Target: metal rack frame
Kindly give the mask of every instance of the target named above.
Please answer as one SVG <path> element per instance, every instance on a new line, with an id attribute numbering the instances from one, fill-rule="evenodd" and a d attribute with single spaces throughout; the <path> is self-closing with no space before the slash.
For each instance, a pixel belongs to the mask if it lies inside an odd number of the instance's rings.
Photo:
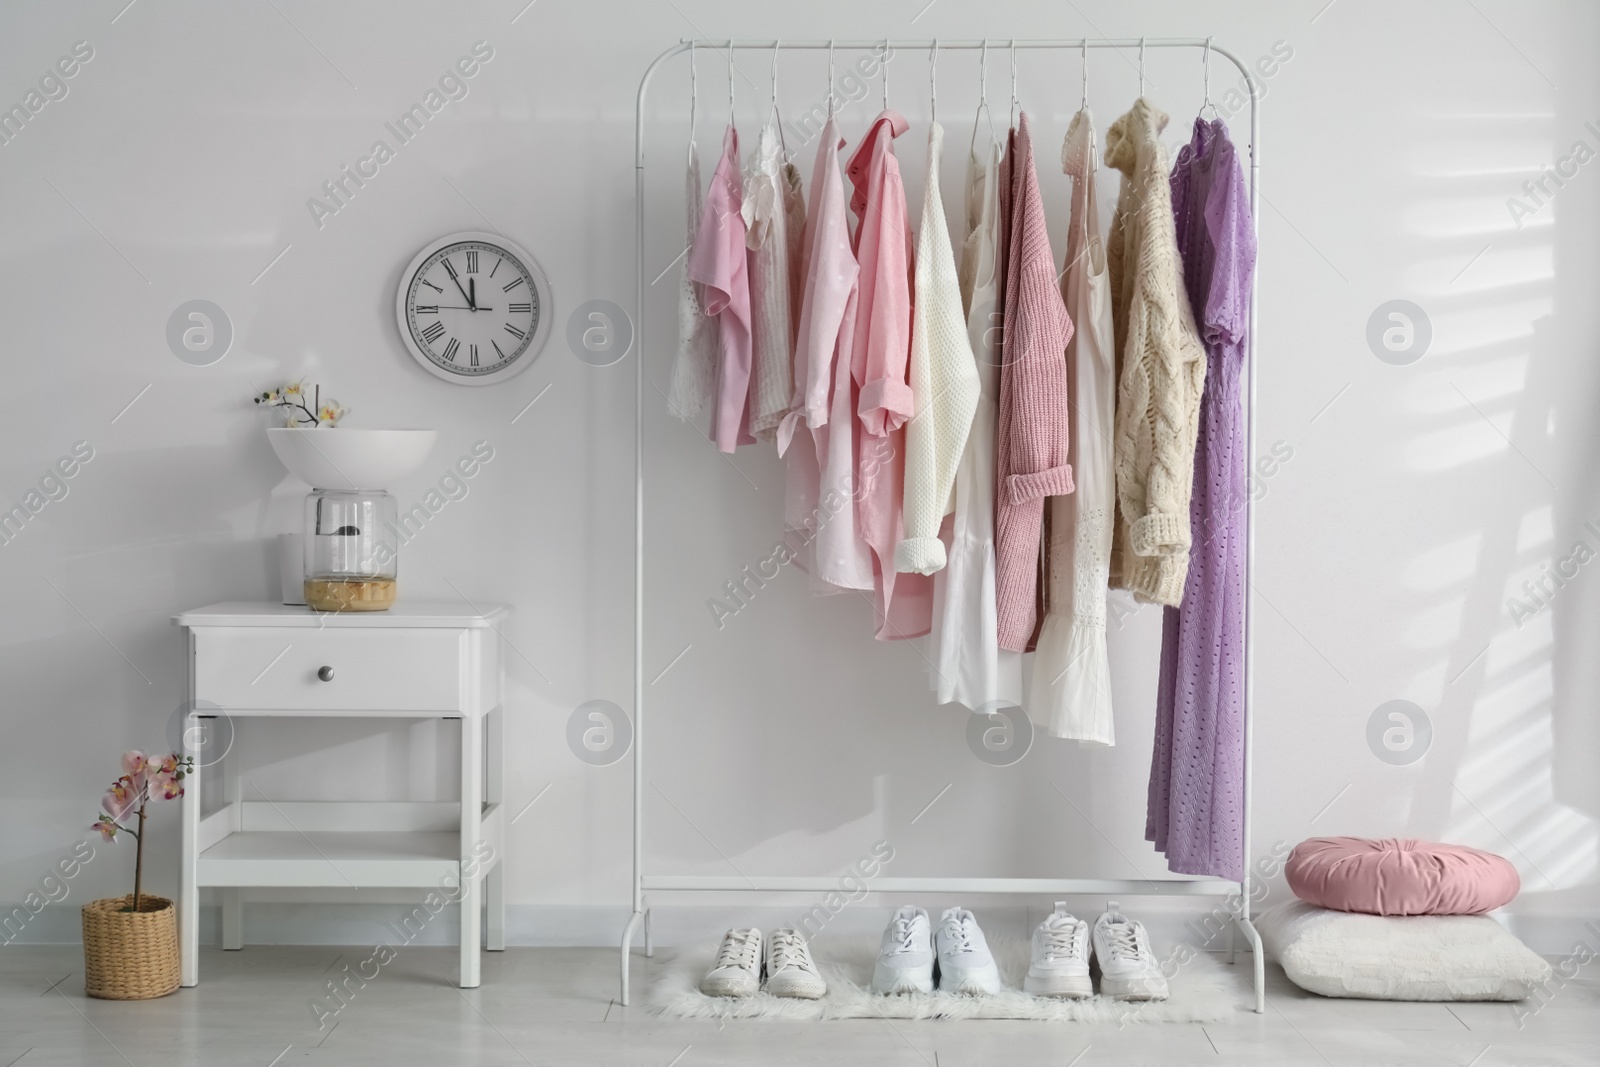
<path id="1" fill-rule="evenodd" d="M 635 159 L 636 177 L 635 328 L 635 544 L 632 912 L 621 937 L 621 1004 L 630 1003 L 629 968 L 633 935 L 643 923 L 646 956 L 654 954 L 646 892 L 713 892 L 780 893 L 829 891 L 836 888 L 836 879 L 827 877 L 765 877 L 653 876 L 645 873 L 643 816 L 645 719 L 644 638 L 645 337 L 644 249 L 646 220 L 644 135 L 646 99 L 652 76 L 664 60 L 699 48 L 730 53 L 734 50 L 819 50 L 868 51 L 884 47 L 910 50 L 967 51 L 988 48 L 1065 50 L 1171 48 L 1206 49 L 1230 61 L 1244 76 L 1250 93 L 1249 168 L 1251 214 L 1259 251 L 1260 86 L 1247 65 L 1208 38 L 1123 38 L 1115 39 L 917 40 L 683 40 L 659 54 L 643 73 L 636 100 Z M 1243 850 L 1247 867 L 1243 882 L 1208 879 L 877 878 L 873 892 L 1059 895 L 1142 895 L 1239 896 L 1227 942 L 1228 961 L 1234 960 L 1234 924 L 1242 931 L 1252 947 L 1256 1013 L 1265 1012 L 1265 971 L 1261 938 L 1251 920 L 1249 867 L 1253 789 L 1253 570 L 1256 544 L 1254 502 L 1246 496 L 1244 764 L 1245 768 Z M 1253 275 L 1246 371 L 1248 404 L 1246 455 L 1255 455 L 1257 295 L 1260 260 Z"/>

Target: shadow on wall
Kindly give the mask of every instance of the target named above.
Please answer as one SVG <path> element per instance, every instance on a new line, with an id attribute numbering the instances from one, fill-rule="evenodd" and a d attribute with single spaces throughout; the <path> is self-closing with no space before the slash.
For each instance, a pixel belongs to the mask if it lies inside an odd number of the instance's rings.
<path id="1" fill-rule="evenodd" d="M 1577 887 L 1594 883 L 1600 864 L 1600 785 L 1592 764 L 1600 745 L 1593 695 L 1600 683 L 1594 651 L 1600 638 L 1593 581 L 1583 564 L 1600 555 L 1600 507 L 1595 494 L 1593 411 L 1600 399 L 1596 375 L 1577 354 L 1580 338 L 1593 335 L 1592 296 L 1559 270 L 1575 242 L 1594 227 L 1572 225 L 1566 213 L 1582 214 L 1578 193 L 1555 196 L 1536 218 L 1485 226 L 1484 199 L 1518 194 L 1521 177 L 1539 178 L 1543 163 L 1525 156 L 1530 124 L 1559 159 L 1584 132 L 1582 118 L 1565 113 L 1544 116 L 1468 115 L 1447 127 L 1450 134 L 1502 140 L 1501 158 L 1523 156 L 1526 175 L 1497 170 L 1458 173 L 1447 193 L 1462 210 L 1447 234 L 1433 236 L 1429 256 L 1477 263 L 1429 296 L 1437 336 L 1461 340 L 1447 350 L 1435 350 L 1412 383 L 1411 407 L 1432 412 L 1435 420 L 1414 440 L 1411 468 L 1479 501 L 1481 529 L 1434 548 L 1454 561 L 1460 584 L 1445 588 L 1433 609 L 1456 623 L 1441 675 L 1435 662 L 1416 672 L 1443 686 L 1435 719 L 1435 745 L 1406 825 L 1413 833 L 1462 841 L 1504 854 L 1518 866 L 1526 892 L 1577 902 Z"/>

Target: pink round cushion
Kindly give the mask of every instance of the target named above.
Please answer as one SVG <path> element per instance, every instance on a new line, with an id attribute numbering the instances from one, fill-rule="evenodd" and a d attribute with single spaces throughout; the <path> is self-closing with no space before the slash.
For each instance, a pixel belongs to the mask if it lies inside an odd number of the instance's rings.
<path id="1" fill-rule="evenodd" d="M 1511 863 L 1498 855 L 1464 846 L 1394 838 L 1327 837 L 1306 839 L 1294 848 L 1285 867 L 1286 880 L 1296 897 L 1311 904 L 1335 910 L 1388 916 L 1480 914 L 1509 903 L 1520 890 L 1520 877 Z"/>

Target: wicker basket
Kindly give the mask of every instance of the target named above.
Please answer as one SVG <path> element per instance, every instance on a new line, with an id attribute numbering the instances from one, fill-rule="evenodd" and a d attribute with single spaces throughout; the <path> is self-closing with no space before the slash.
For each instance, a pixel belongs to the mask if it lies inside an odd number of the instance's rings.
<path id="1" fill-rule="evenodd" d="M 179 988 L 181 976 L 177 934 L 176 911 L 170 899 L 142 893 L 139 913 L 122 910 L 131 906 L 132 896 L 95 900 L 81 907 L 85 964 L 85 993 L 92 998 L 125 1000 L 152 999 L 167 995 Z"/>

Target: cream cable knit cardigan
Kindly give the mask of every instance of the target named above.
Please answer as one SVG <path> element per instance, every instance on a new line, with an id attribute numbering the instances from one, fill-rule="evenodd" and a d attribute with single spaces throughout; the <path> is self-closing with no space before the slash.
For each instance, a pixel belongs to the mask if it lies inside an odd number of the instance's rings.
<path id="1" fill-rule="evenodd" d="M 968 335 L 954 257 L 938 183 L 943 130 L 936 121 L 930 126 L 927 177 L 914 272 L 913 319 L 910 379 L 916 413 L 907 424 L 905 440 L 904 537 L 896 546 L 894 564 L 899 573 L 933 574 L 946 566 L 946 548 L 938 535 L 943 519 L 950 509 L 957 466 L 964 451 L 976 409 L 980 387 L 975 359 Z"/>
<path id="2" fill-rule="evenodd" d="M 1114 534 L 1110 584 L 1131 590 L 1140 601 L 1176 606 L 1182 602 L 1190 544 L 1190 508 L 1205 359 L 1183 282 L 1170 194 L 1166 153 L 1158 138 L 1168 118 L 1141 98 L 1108 129 L 1105 160 L 1124 174 L 1108 247 L 1119 377 L 1114 437 L 1119 515 Z"/>

